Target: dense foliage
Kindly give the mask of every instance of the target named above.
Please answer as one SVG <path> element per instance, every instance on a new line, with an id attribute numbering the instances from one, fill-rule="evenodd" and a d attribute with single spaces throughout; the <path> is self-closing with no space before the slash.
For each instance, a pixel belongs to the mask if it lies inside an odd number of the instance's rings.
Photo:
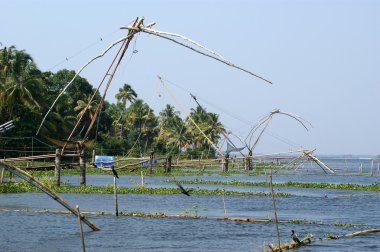
<path id="1" fill-rule="evenodd" d="M 67 138 L 79 119 L 82 118 L 74 134 L 74 139 L 82 139 L 96 113 L 96 108 L 101 100 L 101 96 L 86 79 L 78 76 L 55 105 L 44 123 L 37 140 L 34 139 L 38 127 L 49 108 L 58 95 L 66 85 L 74 76 L 76 72 L 64 69 L 54 73 L 40 71 L 32 58 L 27 52 L 11 47 L 0 49 L 0 124 L 13 120 L 14 128 L 0 135 L 0 153 L 2 157 L 23 155 L 28 156 L 33 149 L 34 153 L 54 150 L 55 146 L 48 141 L 46 137 L 63 140 Z M 186 153 L 196 157 L 200 155 L 211 156 L 215 153 L 206 139 L 188 118 L 182 119 L 179 112 L 169 105 L 156 116 L 150 106 L 142 100 L 138 99 L 138 95 L 129 84 L 124 84 L 116 94 L 117 104 L 104 102 L 99 116 L 89 135 L 89 139 L 96 139 L 95 147 L 104 154 L 128 154 L 136 156 L 146 155 L 151 151 L 162 154 L 173 153 Z M 208 138 L 215 142 L 219 140 L 221 133 L 225 131 L 223 126 L 220 122 L 217 114 L 209 113 L 201 107 L 191 110 L 191 116 Z M 88 107 L 87 105 L 94 93 L 95 97 Z"/>

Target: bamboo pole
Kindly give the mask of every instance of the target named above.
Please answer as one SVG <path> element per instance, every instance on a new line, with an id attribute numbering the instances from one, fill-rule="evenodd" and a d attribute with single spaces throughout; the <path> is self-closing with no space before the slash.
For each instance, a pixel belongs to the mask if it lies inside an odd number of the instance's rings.
<path id="1" fill-rule="evenodd" d="M 224 214 L 224 218 L 227 218 L 227 211 L 226 207 L 225 198 L 224 193 L 225 195 L 225 191 L 223 188 L 222 200 L 223 200 Z"/>
<path id="2" fill-rule="evenodd" d="M 17 167 L 8 165 L 0 162 L 0 168 L 3 168 L 9 171 L 37 188 L 42 191 L 55 200 L 67 209 L 72 213 L 78 217 L 79 216 L 84 223 L 89 226 L 92 230 L 97 231 L 101 230 L 100 229 L 83 215 L 77 212 L 76 208 L 72 206 L 64 200 L 56 193 L 53 191 L 48 187 L 34 178 L 33 176 Z"/>
<path id="3" fill-rule="evenodd" d="M 276 229 L 277 242 L 278 242 L 279 251 L 282 251 L 281 248 L 280 238 L 278 224 L 277 212 L 276 210 L 275 197 L 273 188 L 272 177 L 272 168 L 270 171 L 270 189 L 272 196 L 272 201 L 274 213 Z"/>
<path id="4" fill-rule="evenodd" d="M 114 191 L 115 207 L 115 216 L 118 216 L 119 215 L 118 210 L 118 200 L 117 189 L 116 176 L 114 176 Z"/>
<path id="5" fill-rule="evenodd" d="M 144 188 L 145 184 L 144 186 L 144 180 L 143 171 L 141 171 L 141 183 L 140 187 L 143 188 Z"/>
<path id="6" fill-rule="evenodd" d="M 85 252 L 85 243 L 84 239 L 83 230 L 80 214 L 79 206 L 77 204 L 76 207 L 77 211 L 78 215 L 77 213 L 78 218 L 78 222 L 80 230 L 80 235 L 82 246 L 82 251 Z"/>

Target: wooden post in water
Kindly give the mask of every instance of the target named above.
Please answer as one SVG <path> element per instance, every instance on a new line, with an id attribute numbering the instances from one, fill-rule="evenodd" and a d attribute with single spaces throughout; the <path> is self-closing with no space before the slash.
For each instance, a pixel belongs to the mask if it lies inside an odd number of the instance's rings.
<path id="1" fill-rule="evenodd" d="M 149 161 L 149 172 L 151 175 L 153 168 L 153 160 L 154 154 L 153 150 L 150 154 Z"/>
<path id="2" fill-rule="evenodd" d="M 79 157 L 80 171 L 80 185 L 83 186 L 81 185 L 86 185 L 86 167 L 84 153 L 84 149 L 83 149 L 78 153 L 80 153 Z"/>
<path id="3" fill-rule="evenodd" d="M 229 155 L 227 154 L 224 158 L 223 156 L 222 164 L 223 172 L 228 172 L 228 163 Z"/>
<path id="4" fill-rule="evenodd" d="M 3 183 L 4 174 L 4 170 L 6 169 L 2 168 L 1 171 L 0 179 L 0 183 Z"/>
<path id="5" fill-rule="evenodd" d="M 372 158 L 371 165 L 371 176 L 374 176 L 374 161 Z"/>
<path id="6" fill-rule="evenodd" d="M 140 187 L 143 188 L 144 188 L 145 184 L 144 186 L 144 180 L 143 171 L 141 171 L 141 182 Z"/>
<path id="7" fill-rule="evenodd" d="M 172 160 L 172 156 L 170 154 L 167 159 L 167 172 L 170 173 L 171 171 Z"/>
<path id="8" fill-rule="evenodd" d="M 116 179 L 117 179 L 115 175 L 114 177 L 114 191 L 115 207 L 115 215 L 118 216 L 118 201 L 117 188 Z"/>
<path id="9" fill-rule="evenodd" d="M 95 157 L 96 153 L 95 155 L 95 149 L 93 149 L 92 154 L 92 164 L 95 164 Z"/>
<path id="10" fill-rule="evenodd" d="M 270 189 L 272 197 L 272 202 L 273 206 L 274 214 L 276 229 L 276 233 L 278 245 L 279 251 L 283 251 L 281 249 L 280 238 L 278 225 L 277 210 L 276 211 L 275 197 L 273 188 L 272 177 L 272 168 L 270 171 Z"/>
<path id="11" fill-rule="evenodd" d="M 85 252 L 85 244 L 84 240 L 83 229 L 81 219 L 80 215 L 81 216 L 80 212 L 79 207 L 80 206 L 76 205 L 78 220 L 79 225 L 80 229 L 80 236 L 82 244 L 82 251 Z"/>
<path id="12" fill-rule="evenodd" d="M 55 168 L 54 173 L 55 181 L 57 186 L 60 186 L 61 169 L 61 154 L 59 149 L 56 149 L 55 158 Z"/>
<path id="13" fill-rule="evenodd" d="M 245 157 L 244 160 L 244 167 L 246 171 L 251 170 L 252 170 L 252 164 L 251 160 L 252 156 L 252 151 L 250 150 L 248 154 L 249 155 Z"/>

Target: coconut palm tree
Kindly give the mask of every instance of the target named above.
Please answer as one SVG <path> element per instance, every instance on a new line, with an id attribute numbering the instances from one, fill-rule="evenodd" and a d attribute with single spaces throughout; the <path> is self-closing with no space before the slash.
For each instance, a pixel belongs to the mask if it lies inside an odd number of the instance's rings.
<path id="1" fill-rule="evenodd" d="M 4 48 L 0 53 L 0 75 L 1 87 L 0 100 L 2 104 L 6 106 L 8 114 L 11 118 L 13 116 L 14 108 L 20 105 L 24 106 L 35 112 L 41 110 L 43 99 L 43 82 L 41 78 L 41 73 L 37 68 L 33 61 L 32 57 L 23 50 L 21 51 L 16 50 L 14 46 L 8 48 Z"/>
<path id="2" fill-rule="evenodd" d="M 137 96 L 137 94 L 132 88 L 129 84 L 125 83 L 123 87 L 119 89 L 119 91 L 115 96 L 118 102 L 121 102 L 123 106 L 123 108 L 126 108 L 127 101 L 131 102 L 132 103 L 136 100 Z"/>
<path id="3" fill-rule="evenodd" d="M 156 139 L 157 142 L 162 142 L 168 150 L 176 147 L 179 152 L 183 147 L 187 147 L 189 140 L 189 135 L 186 129 L 185 123 L 180 117 L 178 111 L 175 111 L 173 106 L 167 104 L 165 108 L 159 113 L 159 132 Z"/>

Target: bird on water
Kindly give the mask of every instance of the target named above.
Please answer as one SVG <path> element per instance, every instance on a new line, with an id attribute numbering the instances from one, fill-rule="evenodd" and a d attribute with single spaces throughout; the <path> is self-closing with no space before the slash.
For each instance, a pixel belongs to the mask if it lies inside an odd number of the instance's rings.
<path id="1" fill-rule="evenodd" d="M 292 234 L 291 235 L 291 239 L 297 244 L 302 244 L 302 243 L 299 239 L 297 235 L 294 230 L 291 230 Z"/>
<path id="2" fill-rule="evenodd" d="M 176 185 L 178 186 L 181 191 L 181 193 L 186 195 L 189 196 L 190 196 L 189 192 L 190 192 L 194 189 L 189 189 L 187 190 L 182 187 L 182 184 L 181 186 L 178 182 Z"/>

